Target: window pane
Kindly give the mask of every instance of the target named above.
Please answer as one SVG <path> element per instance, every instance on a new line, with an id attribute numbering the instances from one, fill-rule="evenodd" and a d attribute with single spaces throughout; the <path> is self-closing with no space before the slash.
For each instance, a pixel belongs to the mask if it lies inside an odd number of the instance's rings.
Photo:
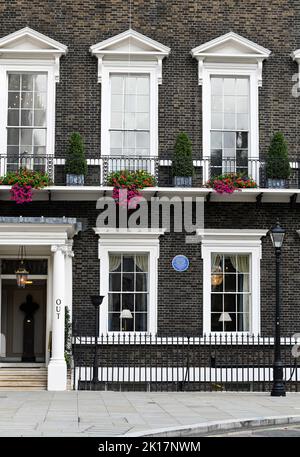
<path id="1" fill-rule="evenodd" d="M 111 254 L 109 257 L 109 270 L 110 272 L 114 272 L 121 271 L 121 256 L 116 254 Z"/>
<path id="2" fill-rule="evenodd" d="M 237 297 L 237 311 L 240 312 L 244 312 L 249 313 L 250 311 L 249 295 L 247 294 L 238 294 Z"/>
<path id="3" fill-rule="evenodd" d="M 133 256 L 123 256 L 123 271 L 126 272 L 133 272 L 135 271 L 135 267 L 134 258 Z"/>
<path id="4" fill-rule="evenodd" d="M 8 145 L 18 145 L 19 143 L 19 130 L 17 129 L 8 129 Z"/>
<path id="5" fill-rule="evenodd" d="M 149 129 L 149 114 L 145 113 L 137 113 L 136 116 L 136 128 L 139 129 L 145 129 L 145 130 Z"/>
<path id="6" fill-rule="evenodd" d="M 136 147 L 139 148 L 149 148 L 149 132 L 137 132 L 136 135 Z"/>
<path id="7" fill-rule="evenodd" d="M 212 292 L 223 292 L 224 284 L 224 278 L 223 274 L 219 273 L 215 273 L 211 275 L 211 288 Z"/>
<path id="8" fill-rule="evenodd" d="M 238 313 L 237 316 L 237 331 L 249 331 L 250 329 L 250 318 L 249 314 L 245 313 L 242 314 Z"/>
<path id="9" fill-rule="evenodd" d="M 238 114 L 237 117 L 237 129 L 246 130 L 248 129 L 248 114 Z"/>
<path id="10" fill-rule="evenodd" d="M 136 290 L 139 291 L 147 291 L 147 274 L 141 273 L 136 273 Z"/>
<path id="11" fill-rule="evenodd" d="M 43 129 L 34 129 L 33 132 L 33 144 L 37 146 L 44 146 L 46 143 L 46 131 Z"/>
<path id="12" fill-rule="evenodd" d="M 122 290 L 125 291 L 133 291 L 134 289 L 134 274 L 130 273 L 124 273 L 123 275 L 122 286 Z"/>
<path id="13" fill-rule="evenodd" d="M 33 124 L 33 111 L 31 110 L 22 110 L 21 113 L 21 125 L 24 126 L 32 126 Z"/>
<path id="14" fill-rule="evenodd" d="M 216 78 L 212 77 L 211 80 L 211 93 L 214 95 L 222 95 L 223 91 L 223 79 L 221 78 Z"/>
<path id="15" fill-rule="evenodd" d="M 222 322 L 219 321 L 219 319 L 221 315 L 220 313 L 212 313 L 211 316 L 211 330 L 214 331 L 218 332 L 219 331 L 223 331 L 223 327 Z"/>
<path id="16" fill-rule="evenodd" d="M 46 107 L 47 102 L 47 98 L 45 93 L 36 93 L 34 99 L 34 105 L 35 109 L 45 109 Z"/>
<path id="17" fill-rule="evenodd" d="M 248 78 L 237 78 L 236 81 L 236 94 L 239 95 L 248 95 L 249 91 Z"/>
<path id="18" fill-rule="evenodd" d="M 134 113 L 125 113 L 124 118 L 125 118 L 125 122 L 124 126 L 121 127 L 125 129 L 126 130 L 135 130 L 136 124 L 136 114 Z"/>
<path id="19" fill-rule="evenodd" d="M 19 91 L 20 89 L 20 75 L 18 74 L 9 74 L 8 77 L 8 90 L 14 90 Z"/>
<path id="20" fill-rule="evenodd" d="M 10 110 L 12 109 L 8 110 L 8 125 L 11 126 L 19 126 L 19 110 Z"/>
<path id="21" fill-rule="evenodd" d="M 123 94 L 123 76 L 117 76 L 113 75 L 112 77 L 111 75 L 111 93 L 114 94 Z"/>
<path id="22" fill-rule="evenodd" d="M 222 150 L 212 150 L 211 153 L 211 165 L 215 167 L 216 166 L 222 166 Z"/>
<path id="23" fill-rule="evenodd" d="M 147 294 L 141 293 L 137 294 L 135 296 L 136 303 L 135 301 L 135 310 L 138 311 L 147 311 Z"/>
<path id="24" fill-rule="evenodd" d="M 141 96 L 137 96 L 137 103 L 136 110 L 137 112 L 141 112 L 148 113 L 149 111 L 149 97 L 147 96 L 139 95 Z"/>
<path id="25" fill-rule="evenodd" d="M 224 112 L 227 113 L 235 113 L 235 97 L 233 96 L 225 96 L 224 99 Z"/>
<path id="26" fill-rule="evenodd" d="M 230 332 L 234 332 L 237 331 L 236 324 L 236 314 L 234 313 L 230 313 L 229 315 L 231 319 L 231 321 L 225 321 L 224 324 L 224 331 Z"/>
<path id="27" fill-rule="evenodd" d="M 34 113 L 34 125 L 37 126 L 46 126 L 46 111 L 44 110 L 35 110 Z"/>
<path id="28" fill-rule="evenodd" d="M 125 79 L 125 93 L 128 94 L 135 94 L 136 92 L 136 88 L 137 78 L 134 76 L 126 76 Z"/>
<path id="29" fill-rule="evenodd" d="M 129 132 L 125 132 L 124 137 L 124 148 L 130 148 L 134 149 L 136 145 L 135 144 L 136 133 L 135 132 L 127 131 Z"/>
<path id="30" fill-rule="evenodd" d="M 147 331 L 147 313 L 136 313 L 135 316 L 135 330 L 138 331 L 142 332 Z"/>
<path id="31" fill-rule="evenodd" d="M 230 129 L 234 130 L 236 128 L 235 121 L 235 117 L 237 117 L 233 114 L 224 114 L 224 129 Z"/>
<path id="32" fill-rule="evenodd" d="M 224 291 L 227 292 L 235 292 L 236 290 L 236 274 L 225 274 L 224 276 L 225 286 Z"/>
<path id="33" fill-rule="evenodd" d="M 215 112 L 222 112 L 223 110 L 223 98 L 220 96 L 212 96 L 212 111 Z"/>
<path id="34" fill-rule="evenodd" d="M 211 115 L 212 129 L 222 129 L 223 127 L 223 114 L 221 113 L 214 113 L 214 111 Z"/>
<path id="35" fill-rule="evenodd" d="M 224 294 L 224 312 L 235 312 L 236 310 L 236 295 L 234 294 Z"/>
<path id="36" fill-rule="evenodd" d="M 32 145 L 32 134 L 33 130 L 31 129 L 21 129 L 21 145 Z"/>
<path id="37" fill-rule="evenodd" d="M 125 98 L 125 112 L 130 112 L 134 113 L 136 110 L 136 99 L 135 95 L 126 95 Z"/>
<path id="38" fill-rule="evenodd" d="M 110 144 L 111 148 L 122 148 L 122 132 L 110 132 Z"/>
<path id="39" fill-rule="evenodd" d="M 227 95 L 235 95 L 235 78 L 230 78 L 226 77 L 225 79 L 224 77 L 224 94 Z"/>
<path id="40" fill-rule="evenodd" d="M 33 93 L 31 92 L 22 92 L 21 97 L 21 108 L 33 108 Z"/>
<path id="41" fill-rule="evenodd" d="M 224 148 L 235 148 L 236 141 L 236 137 L 235 132 L 224 132 Z M 233 155 L 234 157 L 234 154 Z"/>
<path id="42" fill-rule="evenodd" d="M 121 323 L 121 327 L 122 331 L 133 331 L 134 329 L 134 319 L 132 318 L 130 319 L 120 319 Z"/>
<path id="43" fill-rule="evenodd" d="M 129 309 L 133 314 L 134 310 L 134 294 L 122 294 L 122 310 L 127 309 Z"/>
<path id="44" fill-rule="evenodd" d="M 34 76 L 35 84 L 35 91 L 41 91 L 46 92 L 47 90 L 47 75 L 39 74 L 41 75 L 36 75 Z"/>
<path id="45" fill-rule="evenodd" d="M 123 97 L 120 95 L 112 95 L 111 98 L 111 110 L 114 111 L 122 112 L 123 110 Z"/>
<path id="46" fill-rule="evenodd" d="M 22 83 L 21 85 L 22 91 L 33 91 L 33 75 L 27 74 L 23 74 L 22 77 Z"/>
<path id="47" fill-rule="evenodd" d="M 137 94 L 140 95 L 149 95 L 149 77 L 138 77 L 137 80 L 136 84 L 137 88 Z"/>
<path id="48" fill-rule="evenodd" d="M 236 132 L 236 145 L 237 149 L 247 149 L 248 147 L 248 133 L 246 132 Z"/>
<path id="49" fill-rule="evenodd" d="M 249 292 L 249 288 L 250 284 L 249 283 L 250 277 L 249 279 L 249 274 L 244 274 L 240 273 L 239 275 L 238 273 L 238 291 L 241 292 Z"/>
<path id="50" fill-rule="evenodd" d="M 20 99 L 19 94 L 18 92 L 9 92 L 8 95 L 8 108 L 19 108 Z"/>
<path id="51" fill-rule="evenodd" d="M 108 307 L 108 311 L 111 312 L 121 312 L 121 307 L 120 294 L 115 293 L 113 294 L 109 294 Z"/>
<path id="52" fill-rule="evenodd" d="M 138 254 L 136 256 L 136 271 L 139 272 L 147 272 L 148 270 L 148 255 Z"/>
<path id="53" fill-rule="evenodd" d="M 222 147 L 222 132 L 211 132 L 211 148 L 214 149 L 221 149 Z"/>
<path id="54" fill-rule="evenodd" d="M 248 113 L 248 97 L 237 97 L 237 113 Z"/>
<path id="55" fill-rule="evenodd" d="M 120 331 L 121 322 L 120 315 L 119 313 L 108 313 L 108 331 Z"/>
<path id="56" fill-rule="evenodd" d="M 221 294 L 212 294 L 211 297 L 211 311 L 214 312 L 222 312 L 223 310 L 223 295 Z"/>
<path id="57" fill-rule="evenodd" d="M 236 271 L 236 269 L 234 265 L 236 265 L 236 255 L 233 255 L 229 256 L 225 256 L 224 260 L 225 264 L 225 272 L 228 273 L 235 273 Z"/>
<path id="58" fill-rule="evenodd" d="M 109 278 L 109 290 L 112 291 L 121 291 L 121 274 L 117 273 L 110 273 Z"/>

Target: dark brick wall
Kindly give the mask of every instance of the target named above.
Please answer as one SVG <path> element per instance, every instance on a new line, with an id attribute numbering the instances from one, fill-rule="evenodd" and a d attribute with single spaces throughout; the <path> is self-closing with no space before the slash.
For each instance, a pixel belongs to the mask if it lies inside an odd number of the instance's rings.
<path id="1" fill-rule="evenodd" d="M 268 3 L 257 0 L 150 0 L 134 0 L 132 8 L 132 28 L 170 47 L 172 54 L 163 62 L 163 84 L 159 89 L 159 148 L 161 157 L 170 157 L 176 134 L 183 129 L 191 135 L 195 157 L 199 157 L 202 149 L 202 122 L 201 89 L 197 83 L 197 62 L 190 56 L 190 50 L 198 45 L 232 30 L 271 50 L 273 55 L 264 63 L 263 86 L 260 90 L 260 151 L 264 154 L 268 146 L 270 134 L 279 129 L 286 133 L 291 153 L 299 154 L 299 135 L 297 127 L 300 119 L 299 100 L 291 96 L 292 76 L 297 70 L 297 66 L 290 57 L 291 52 L 300 47 L 300 6 L 298 0 L 274 0 Z M 119 33 L 129 28 L 129 3 L 122 0 L 92 1 L 67 0 L 63 2 L 56 0 L 8 1 L 0 0 L 0 23 L 1 37 L 27 25 L 67 45 L 69 49 L 67 56 L 61 59 L 61 82 L 57 86 L 56 115 L 56 154 L 65 154 L 67 137 L 71 131 L 78 130 L 83 134 L 88 157 L 100 157 L 100 98 L 101 87 L 97 82 L 97 60 L 90 55 L 89 46 Z"/>
<path id="2" fill-rule="evenodd" d="M 158 335 L 198 335 L 202 333 L 202 299 L 203 288 L 201 250 L 200 244 L 185 244 L 185 235 L 180 233 L 171 233 L 160 237 L 160 257 L 158 267 Z M 286 204 L 264 204 L 258 209 L 255 204 L 248 203 L 246 209 L 244 204 L 234 203 L 208 203 L 205 208 L 205 227 L 210 228 L 248 228 L 267 229 L 271 227 L 279 216 L 287 232 L 283 248 L 282 263 L 282 335 L 290 336 L 300 330 L 299 296 L 300 284 L 299 266 L 300 260 L 300 239 L 296 232 L 300 227 L 300 214 L 299 205 L 293 208 Z M 36 202 L 28 205 L 26 211 L 9 202 L 1 202 L 0 216 L 18 216 L 21 212 L 23 216 L 58 216 L 75 217 L 84 220 L 86 227 L 74 240 L 74 265 L 73 269 L 74 293 L 73 307 L 79 335 L 94 335 L 94 310 L 90 302 L 89 295 L 99 293 L 99 283 L 100 273 L 99 269 L 97 237 L 92 229 L 95 225 L 98 212 L 95 208 L 95 202 Z M 269 238 L 267 236 L 263 241 L 261 268 L 261 312 L 262 336 L 273 336 L 275 303 L 275 266 L 274 251 Z M 190 267 L 186 272 L 180 273 L 173 270 L 171 265 L 172 259 L 176 254 L 184 254 L 190 259 Z"/>

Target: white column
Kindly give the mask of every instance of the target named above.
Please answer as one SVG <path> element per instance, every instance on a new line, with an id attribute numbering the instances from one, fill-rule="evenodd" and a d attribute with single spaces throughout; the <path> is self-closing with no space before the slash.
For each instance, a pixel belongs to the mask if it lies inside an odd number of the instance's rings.
<path id="1" fill-rule="evenodd" d="M 64 342 L 65 320 L 65 260 L 66 246 L 55 245 L 50 247 L 53 254 L 53 294 L 52 313 L 52 352 L 50 361 L 48 367 L 48 390 L 57 391 L 61 391 L 66 390 L 67 380 L 67 369 L 64 354 Z"/>
<path id="2" fill-rule="evenodd" d="M 65 276 L 66 274 L 65 281 L 65 294 L 66 292 L 65 301 L 65 305 L 68 307 L 70 315 L 71 323 L 72 321 L 72 264 L 72 260 L 74 256 L 74 253 L 72 249 L 73 247 L 73 240 L 69 240 L 67 241 L 66 250 L 66 258 L 65 256 L 66 269 Z"/>

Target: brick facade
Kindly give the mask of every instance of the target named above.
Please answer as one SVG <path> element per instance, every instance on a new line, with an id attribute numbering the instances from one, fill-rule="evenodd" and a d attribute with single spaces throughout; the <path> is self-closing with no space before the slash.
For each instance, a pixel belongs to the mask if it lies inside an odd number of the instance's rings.
<path id="1" fill-rule="evenodd" d="M 202 332 L 203 275 L 202 271 L 201 244 L 185 244 L 185 234 L 170 232 L 160 238 L 160 257 L 158 267 L 158 334 L 162 336 L 167 335 L 176 335 L 199 336 Z M 263 204 L 258 208 L 253 204 L 248 204 L 245 212 L 243 203 L 214 203 L 206 203 L 205 212 L 205 228 L 232 228 L 267 229 L 273 225 L 279 215 L 287 231 L 283 252 L 282 287 L 283 291 L 282 326 L 282 335 L 291 336 L 300 329 L 299 300 L 300 279 L 298 268 L 300 260 L 300 239 L 296 232 L 300 227 L 300 215 L 298 207 L 293 208 L 285 204 Z M 73 295 L 73 310 L 78 332 L 82 335 L 94 335 L 95 318 L 94 309 L 90 302 L 89 296 L 99 292 L 99 280 L 100 276 L 98 256 L 98 238 L 93 231 L 98 213 L 95 202 L 68 202 L 67 206 L 64 202 L 34 202 L 26 211 L 27 216 L 75 217 L 84 221 L 85 229 L 74 238 Z M 261 322 L 262 336 L 273 336 L 275 301 L 275 272 L 274 251 L 270 240 L 267 236 L 262 242 L 261 281 Z M 190 259 L 190 268 L 185 272 L 179 273 L 172 269 L 171 262 L 173 257 L 178 254 L 185 254 Z M 18 216 L 20 211 L 17 205 L 2 201 L 0 216 Z"/>
<path id="2" fill-rule="evenodd" d="M 263 66 L 263 86 L 260 90 L 259 103 L 260 153 L 265 155 L 271 134 L 280 129 L 286 135 L 292 155 L 299 155 L 299 135 L 297 127 L 300 119 L 299 100 L 291 95 L 293 83 L 291 76 L 297 72 L 297 64 L 290 58 L 290 53 L 300 47 L 300 6 L 298 0 L 274 0 L 271 4 L 253 0 L 247 1 L 227 0 L 223 1 L 197 0 L 152 1 L 134 0 L 132 10 L 132 28 L 170 47 L 171 55 L 163 61 L 163 84 L 159 88 L 159 153 L 161 158 L 171 157 L 176 134 L 184 129 L 191 137 L 195 159 L 202 156 L 202 91 L 197 82 L 197 61 L 190 56 L 191 49 L 231 30 L 271 50 L 272 54 Z M 84 4 L 79 0 L 56 1 L 20 0 L 9 2 L 0 0 L 0 13 L 1 37 L 28 26 L 68 46 L 68 54 L 61 59 L 61 81 L 57 86 L 56 113 L 56 155 L 65 155 L 68 134 L 78 129 L 84 137 L 88 157 L 100 157 L 101 87 L 97 82 L 97 59 L 91 56 L 88 49 L 91 45 L 129 29 L 129 3 L 121 0 L 105 1 L 86 0 Z"/>

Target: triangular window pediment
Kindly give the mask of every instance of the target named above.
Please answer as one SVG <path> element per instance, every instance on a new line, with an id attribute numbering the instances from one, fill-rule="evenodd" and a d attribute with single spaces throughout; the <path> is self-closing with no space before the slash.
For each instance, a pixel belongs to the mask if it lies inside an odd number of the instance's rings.
<path id="1" fill-rule="evenodd" d="M 199 46 L 191 50 L 193 57 L 203 57 L 217 55 L 215 56 L 237 57 L 247 57 L 252 56 L 255 58 L 267 58 L 270 54 L 269 50 L 241 36 L 234 33 L 235 32 L 231 32 L 227 34 L 212 40 Z"/>
<path id="2" fill-rule="evenodd" d="M 161 56 L 163 57 L 169 55 L 170 49 L 162 44 L 135 31 L 130 29 L 124 32 L 113 37 L 91 46 L 90 50 L 93 55 L 101 54 L 105 55 L 114 54 L 123 54 L 138 53 L 142 55 L 152 55 L 155 57 Z"/>
<path id="3" fill-rule="evenodd" d="M 25 27 L 27 28 L 22 29 L 4 37 L 0 39 L 0 52 L 2 55 L 5 54 L 15 53 L 19 51 L 21 53 L 26 53 L 41 54 L 45 53 L 56 55 L 61 55 L 67 53 L 67 47 L 64 45 L 32 29 Z"/>

